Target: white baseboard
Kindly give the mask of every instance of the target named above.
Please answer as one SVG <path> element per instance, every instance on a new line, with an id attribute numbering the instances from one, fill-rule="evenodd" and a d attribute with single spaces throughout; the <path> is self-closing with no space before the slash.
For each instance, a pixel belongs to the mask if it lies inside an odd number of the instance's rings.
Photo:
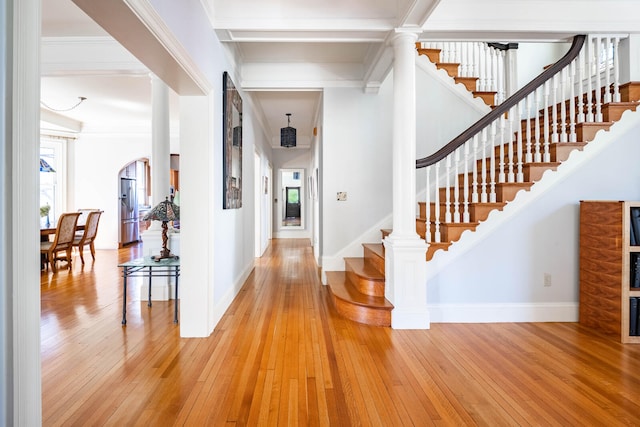
<path id="1" fill-rule="evenodd" d="M 579 307 L 577 303 L 528 303 L 494 304 L 448 304 L 428 305 L 428 309 L 432 323 L 489 323 L 512 322 L 578 322 Z"/>
<path id="2" fill-rule="evenodd" d="M 222 298 L 215 303 L 212 312 L 212 318 L 210 319 L 211 329 L 210 333 L 212 332 L 220 321 L 224 314 L 240 291 L 251 273 L 255 267 L 255 263 L 251 263 L 243 272 Z"/>
<path id="3" fill-rule="evenodd" d="M 326 271 L 345 271 L 344 257 L 362 257 L 364 252 L 362 244 L 369 243 L 382 243 L 382 237 L 381 230 L 391 228 L 392 224 L 392 216 L 389 215 L 371 227 L 352 241 L 352 242 L 335 254 L 321 257 L 321 277 L 322 283 L 326 285 Z"/>

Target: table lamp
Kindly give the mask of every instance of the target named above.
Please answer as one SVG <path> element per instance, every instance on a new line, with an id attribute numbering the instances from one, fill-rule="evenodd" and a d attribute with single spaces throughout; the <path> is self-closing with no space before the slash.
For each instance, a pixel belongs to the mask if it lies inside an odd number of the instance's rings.
<path id="1" fill-rule="evenodd" d="M 157 261 L 164 259 L 170 259 L 177 258 L 177 256 L 171 254 L 169 249 L 167 247 L 168 238 L 167 233 L 168 228 L 167 223 L 170 221 L 179 220 L 179 207 L 167 199 L 161 202 L 148 212 L 143 218 L 143 220 L 154 220 L 162 222 L 162 248 L 159 256 L 152 256 L 151 258 Z"/>

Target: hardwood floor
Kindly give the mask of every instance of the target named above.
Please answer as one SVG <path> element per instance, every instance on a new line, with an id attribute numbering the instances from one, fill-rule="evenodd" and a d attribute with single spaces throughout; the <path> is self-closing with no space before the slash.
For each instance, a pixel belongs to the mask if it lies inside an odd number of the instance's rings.
<path id="1" fill-rule="evenodd" d="M 640 425 L 640 345 L 621 344 L 573 323 L 435 324 L 427 331 L 405 331 L 366 326 L 340 318 L 330 303 L 327 290 L 320 284 L 309 243 L 305 240 L 274 240 L 243 288 L 210 337 L 203 339 L 180 339 L 178 327 L 173 324 L 173 303 L 156 301 L 150 309 L 141 300 L 135 285 L 128 294 L 127 327 L 121 327 L 122 278 L 116 262 L 138 255 L 136 247 L 113 251 L 97 251 L 95 263 L 88 261 L 84 269 L 76 256 L 72 273 L 61 268 L 56 276 L 47 271 L 42 274 L 42 327 L 43 425 L 143 425 L 147 426 L 264 425 L 406 426 L 447 425 L 582 425 Z"/>

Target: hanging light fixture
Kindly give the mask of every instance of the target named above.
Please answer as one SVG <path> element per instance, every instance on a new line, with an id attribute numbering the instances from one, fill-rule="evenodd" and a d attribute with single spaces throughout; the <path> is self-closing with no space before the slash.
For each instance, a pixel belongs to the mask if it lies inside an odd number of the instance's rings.
<path id="1" fill-rule="evenodd" d="M 285 113 L 288 118 L 288 126 L 284 128 L 281 128 L 281 146 L 287 148 L 296 147 L 296 129 L 290 126 L 290 119 L 291 113 Z"/>

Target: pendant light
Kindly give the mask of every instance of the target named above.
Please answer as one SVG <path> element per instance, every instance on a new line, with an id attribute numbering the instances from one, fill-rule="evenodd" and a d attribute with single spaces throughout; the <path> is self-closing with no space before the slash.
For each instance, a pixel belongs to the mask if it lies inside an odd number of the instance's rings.
<path id="1" fill-rule="evenodd" d="M 284 128 L 281 128 L 281 146 L 287 148 L 296 147 L 296 129 L 290 126 L 290 119 L 291 113 L 286 113 L 288 120 L 288 126 Z"/>

